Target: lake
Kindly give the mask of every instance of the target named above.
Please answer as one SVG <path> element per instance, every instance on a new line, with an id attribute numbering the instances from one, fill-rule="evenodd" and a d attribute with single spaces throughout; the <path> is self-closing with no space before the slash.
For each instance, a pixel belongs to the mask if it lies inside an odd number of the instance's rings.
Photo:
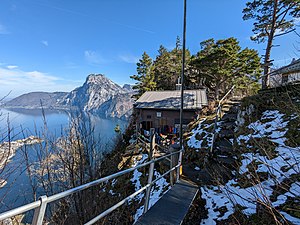
<path id="1" fill-rule="evenodd" d="M 60 137 L 68 128 L 72 118 L 70 114 L 62 111 L 46 110 L 43 117 L 42 110 L 38 110 L 16 109 L 12 110 L 4 109 L 0 109 L 0 141 L 8 141 L 7 133 L 9 126 L 11 131 L 11 141 L 22 139 L 31 135 L 43 137 L 43 134 L 46 130 L 47 136 L 50 136 L 55 139 Z M 4 187 L 0 188 L 0 212 L 6 211 L 12 207 L 18 206 L 32 200 L 32 194 L 29 180 L 26 173 L 26 165 L 24 162 L 24 153 L 18 149 L 15 155 L 0 176 L 5 174 L 4 178 L 8 181 Z M 105 146 L 105 151 L 110 151 L 112 147 L 114 138 L 116 135 L 114 129 L 118 124 L 123 132 L 129 122 L 117 119 L 109 119 L 93 115 L 88 115 L 92 125 L 94 128 L 94 135 L 96 139 L 101 139 L 101 143 Z M 29 156 L 33 162 L 36 157 L 35 151 L 30 151 L 30 148 L 34 148 L 29 146 L 28 149 Z M 44 130 L 46 124 L 47 129 Z"/>

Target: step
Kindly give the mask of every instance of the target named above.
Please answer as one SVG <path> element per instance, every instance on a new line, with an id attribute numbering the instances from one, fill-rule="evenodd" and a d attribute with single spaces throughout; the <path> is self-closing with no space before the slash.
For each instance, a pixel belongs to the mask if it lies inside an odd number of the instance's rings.
<path id="1" fill-rule="evenodd" d="M 220 129 L 223 129 L 234 130 L 236 126 L 236 125 L 235 121 L 225 121 L 221 122 L 219 126 L 222 128 Z"/>
<path id="2" fill-rule="evenodd" d="M 218 132 L 218 137 L 221 138 L 234 138 L 234 131 L 229 129 L 220 129 L 222 130 Z"/>
<path id="3" fill-rule="evenodd" d="M 224 121 L 236 121 L 237 119 L 237 114 L 233 113 L 229 113 L 227 114 L 226 114 L 223 116 L 221 120 Z"/>
<path id="4" fill-rule="evenodd" d="M 155 205 L 150 208 L 146 214 L 142 215 L 140 219 L 134 224 L 139 225 L 152 225 L 156 224 L 172 225 L 181 224 L 184 219 L 185 215 L 187 214 L 188 210 L 199 190 L 198 186 L 189 181 L 183 180 L 179 180 L 179 182 L 174 185 Z"/>
<path id="5" fill-rule="evenodd" d="M 229 112 L 233 114 L 237 114 L 239 110 L 240 107 L 236 105 L 237 106 L 232 106 L 229 111 Z"/>
<path id="6" fill-rule="evenodd" d="M 226 165 L 228 165 L 233 166 L 236 161 L 236 160 L 229 156 L 222 155 L 218 155 L 216 160 L 220 163 Z"/>
<path id="7" fill-rule="evenodd" d="M 217 140 L 214 145 L 215 149 L 216 147 L 215 151 L 222 152 L 222 151 L 227 152 L 231 152 L 233 151 L 233 147 L 231 143 L 228 140 L 224 139 L 220 139 L 222 140 Z"/>
<path id="8" fill-rule="evenodd" d="M 233 154 L 233 149 L 223 148 L 218 148 L 214 149 L 214 154 L 217 155 L 222 155 L 227 157 L 231 157 Z"/>
<path id="9" fill-rule="evenodd" d="M 228 100 L 236 101 L 240 101 L 244 98 L 241 96 L 234 96 L 232 97 Z"/>
<path id="10" fill-rule="evenodd" d="M 231 106 L 224 106 L 223 108 L 222 106 L 222 111 L 225 112 L 229 112 L 231 110 Z"/>
<path id="11" fill-rule="evenodd" d="M 207 170 L 206 168 L 199 170 L 195 170 L 194 167 L 192 167 L 188 165 L 183 165 L 183 176 L 186 177 L 187 177 L 194 182 L 198 184 L 204 185 L 205 184 L 211 184 L 213 179 L 210 174 Z"/>
<path id="12" fill-rule="evenodd" d="M 225 102 L 228 104 L 240 104 L 241 102 L 241 100 L 234 99 L 230 99 Z"/>

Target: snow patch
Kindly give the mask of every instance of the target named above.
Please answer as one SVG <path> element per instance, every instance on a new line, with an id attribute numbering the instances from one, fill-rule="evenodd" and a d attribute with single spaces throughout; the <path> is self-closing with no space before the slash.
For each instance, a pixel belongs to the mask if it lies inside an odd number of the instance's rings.
<path id="1" fill-rule="evenodd" d="M 211 146 L 212 142 L 212 136 L 211 132 L 207 132 L 207 129 L 215 125 L 213 124 L 209 124 L 203 123 L 207 120 L 205 119 L 204 119 L 199 122 L 198 127 L 194 128 L 192 131 L 192 136 L 190 136 L 190 138 L 187 143 L 187 145 L 191 148 L 197 149 L 197 150 L 201 148 L 203 141 L 205 140 L 208 142 L 206 147 L 207 147 Z M 202 137 L 201 140 L 198 140 L 197 137 L 200 136 Z"/>
<path id="2" fill-rule="evenodd" d="M 284 136 L 288 130 L 288 125 L 289 121 L 284 121 L 284 115 L 277 110 L 267 110 L 262 115 L 261 119 L 248 125 L 249 130 L 253 130 L 252 134 L 241 135 L 236 139 L 239 144 L 243 141 L 249 148 L 253 148 L 250 143 L 248 143 L 251 138 L 266 138 L 270 141 L 277 144 L 275 151 L 279 153 L 278 156 L 271 159 L 258 153 L 251 152 L 242 154 L 242 164 L 239 169 L 239 173 L 242 175 L 248 172 L 248 167 L 250 163 L 254 162 L 258 164 L 257 172 L 266 172 L 270 175 L 266 180 L 252 186 L 245 188 L 240 187 L 238 183 L 234 179 L 229 181 L 223 186 L 205 186 L 201 188 L 202 194 L 202 198 L 206 200 L 206 207 L 208 211 L 208 218 L 203 220 L 200 224 L 216 224 L 216 220 L 222 220 L 227 219 L 230 215 L 234 213 L 234 208 L 236 204 L 244 207 L 243 212 L 247 215 L 256 213 L 256 204 L 258 201 L 270 204 L 274 207 L 280 206 L 286 202 L 288 196 L 293 197 L 300 196 L 300 183 L 295 181 L 287 192 L 277 197 L 276 202 L 271 202 L 270 197 L 273 192 L 273 187 L 276 183 L 281 182 L 286 178 L 292 177 L 291 175 L 300 173 L 299 163 L 300 159 L 300 147 L 294 148 L 285 145 L 284 143 L 286 139 Z M 288 220 L 296 224 L 300 224 L 300 219 L 292 217 L 292 216 L 285 212 L 281 211 L 281 214 Z M 226 207 L 227 211 L 222 216 L 219 210 L 222 207 Z M 282 168 L 289 168 L 288 171 L 282 171 Z M 296 115 L 289 117 L 294 119 Z"/>
<path id="3" fill-rule="evenodd" d="M 151 191 L 149 203 L 149 208 L 151 208 L 162 196 L 168 189 L 169 191 L 169 184 L 164 177 L 162 177 L 152 186 Z M 140 181 L 141 177 L 143 174 L 136 169 L 133 173 L 133 178 L 132 176 L 131 181 L 135 186 L 135 191 L 136 191 L 142 188 L 141 182 Z M 133 167 L 137 166 L 143 163 L 148 159 L 148 155 L 147 154 L 143 154 L 140 160 L 135 159 L 134 164 L 133 162 Z M 144 204 L 137 209 L 137 210 L 134 216 L 135 223 L 138 219 L 143 213 L 144 209 Z M 133 198 L 139 203 L 141 203 L 144 198 L 145 194 L 145 192 L 143 192 L 139 194 Z M 162 176 L 161 175 L 161 174 L 155 170 L 154 169 L 153 180 L 154 180 Z"/>

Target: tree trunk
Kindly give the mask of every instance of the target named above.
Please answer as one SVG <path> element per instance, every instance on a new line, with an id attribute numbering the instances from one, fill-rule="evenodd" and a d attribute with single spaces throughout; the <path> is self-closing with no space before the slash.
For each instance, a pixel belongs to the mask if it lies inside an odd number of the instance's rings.
<path id="1" fill-rule="evenodd" d="M 272 22 L 269 35 L 268 36 L 267 46 L 266 48 L 264 62 L 264 66 L 263 64 L 264 70 L 264 75 L 262 81 L 262 89 L 265 89 L 269 87 L 270 85 L 270 63 L 271 63 L 270 59 L 270 55 L 273 43 L 274 36 L 276 28 L 275 26 L 276 24 L 276 16 L 278 5 L 278 0 L 275 0 L 274 3 L 272 19 Z"/>
<path id="2" fill-rule="evenodd" d="M 270 83 L 270 54 L 272 46 L 272 44 L 273 40 L 269 38 L 265 54 L 264 63 L 264 75 L 262 81 L 262 89 L 265 89 L 269 87 Z"/>
<path id="3" fill-rule="evenodd" d="M 219 85 L 216 85 L 215 90 L 215 98 L 218 102 L 219 101 L 219 97 L 220 89 Z"/>

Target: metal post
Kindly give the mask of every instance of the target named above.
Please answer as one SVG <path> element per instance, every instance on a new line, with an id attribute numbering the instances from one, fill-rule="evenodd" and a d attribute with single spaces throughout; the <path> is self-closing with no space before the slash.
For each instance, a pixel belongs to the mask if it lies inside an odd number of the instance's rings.
<path id="1" fill-rule="evenodd" d="M 37 208 L 35 210 L 33 219 L 32 224 L 35 225 L 42 225 L 46 209 L 47 203 L 47 196 L 43 195 L 45 196 L 42 196 L 38 199 L 41 201 L 41 205 Z"/>
<path id="2" fill-rule="evenodd" d="M 170 185 L 173 186 L 174 184 L 174 171 L 171 171 L 170 174 Z M 174 167 L 175 163 L 174 164 L 175 160 L 174 155 L 171 155 L 170 164 L 170 169 L 172 169 Z"/>
<path id="3" fill-rule="evenodd" d="M 183 39 L 182 58 L 182 62 L 181 81 L 181 98 L 180 117 L 180 147 L 182 151 L 180 153 L 178 159 L 178 163 L 179 167 L 177 169 L 177 179 L 176 179 L 178 182 L 180 175 L 181 171 L 182 167 L 181 169 L 182 152 L 184 148 L 183 145 L 183 113 L 184 95 L 184 78 L 185 64 L 185 60 L 186 42 L 186 0 L 184 0 L 184 14 L 183 33 Z"/>
<path id="4" fill-rule="evenodd" d="M 148 180 L 148 184 L 150 184 L 150 185 L 146 190 L 145 200 L 144 207 L 144 213 L 146 213 L 148 211 L 149 207 L 150 195 L 152 186 L 151 184 L 153 179 L 154 169 L 154 163 L 153 161 L 150 165 L 149 169 Z M 155 145 L 155 130 L 156 129 L 152 128 L 150 130 L 150 145 L 149 156 L 149 160 L 152 160 L 153 156 L 154 149 L 153 151 L 153 149 Z"/>
<path id="5" fill-rule="evenodd" d="M 183 152 L 183 148 L 181 148 L 181 150 L 179 154 L 178 161 L 177 174 L 176 178 L 176 182 L 178 182 L 180 178 L 180 176 L 182 173 L 182 160 Z"/>
<path id="6" fill-rule="evenodd" d="M 144 207 L 144 213 L 146 213 L 148 211 L 149 207 L 150 194 L 152 186 L 151 185 L 146 189 L 146 193 Z M 148 179 L 148 184 L 151 184 L 152 182 L 154 170 L 154 162 L 150 164 Z"/>
<path id="7" fill-rule="evenodd" d="M 176 164 L 176 157 L 175 155 L 171 155 L 170 160 L 170 169 L 174 169 L 173 168 Z M 175 171 L 171 171 L 170 174 L 170 185 L 173 186 L 175 181 Z M 172 145 L 171 147 L 170 145 L 170 149 L 169 147 L 171 153 L 176 151 L 178 150 L 174 148 L 174 145 Z"/>
<path id="8" fill-rule="evenodd" d="M 185 60 L 186 42 L 186 0 L 184 0 L 184 15 L 183 32 L 183 39 L 182 56 L 182 61 L 181 78 L 181 99 L 180 116 L 180 147 L 183 148 L 183 113 L 184 95 L 184 78 L 185 64 Z"/>
<path id="9" fill-rule="evenodd" d="M 153 157 L 154 150 L 155 144 L 155 130 L 154 128 L 150 128 L 150 144 L 149 157 L 150 161 Z"/>

